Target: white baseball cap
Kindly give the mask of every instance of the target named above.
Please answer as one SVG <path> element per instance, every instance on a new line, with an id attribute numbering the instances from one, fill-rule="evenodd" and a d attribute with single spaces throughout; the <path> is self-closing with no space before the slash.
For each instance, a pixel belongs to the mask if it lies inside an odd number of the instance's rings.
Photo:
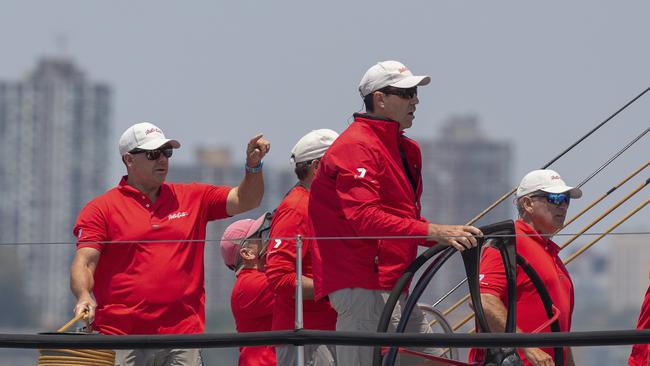
<path id="1" fill-rule="evenodd" d="M 517 189 L 516 197 L 519 198 L 537 191 L 541 191 L 551 193 L 560 193 L 569 192 L 570 197 L 576 199 L 582 197 L 582 191 L 578 188 L 567 186 L 558 173 L 553 170 L 545 169 L 543 170 L 535 170 L 525 175 Z"/>
<path id="2" fill-rule="evenodd" d="M 403 64 L 397 61 L 383 61 L 374 65 L 367 70 L 360 82 L 359 88 L 362 98 L 374 92 L 387 86 L 391 86 L 399 88 L 409 88 L 417 86 L 423 86 L 429 84 L 431 80 L 429 76 L 414 76 L 408 68 Z"/>
<path id="3" fill-rule="evenodd" d="M 334 131 L 330 129 L 317 129 L 319 130 L 314 130 L 303 136 L 296 144 L 291 151 L 291 161 L 294 166 L 297 163 L 308 161 L 322 157 L 330 146 L 339 135 Z"/>
<path id="4" fill-rule="evenodd" d="M 173 148 L 180 148 L 180 144 L 177 140 L 167 139 L 160 128 L 148 122 L 143 122 L 132 125 L 124 132 L 120 138 L 119 143 L 119 151 L 121 156 L 122 156 L 136 148 L 147 150 L 155 150 L 168 143 Z"/>

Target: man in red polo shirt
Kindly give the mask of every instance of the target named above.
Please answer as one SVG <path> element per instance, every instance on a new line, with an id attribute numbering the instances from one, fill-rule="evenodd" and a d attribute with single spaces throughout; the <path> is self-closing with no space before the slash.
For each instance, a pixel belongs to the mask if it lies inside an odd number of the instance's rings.
<path id="1" fill-rule="evenodd" d="M 637 344 L 633 346 L 631 354 L 627 363 L 631 366 L 650 366 L 650 344 Z M 650 286 L 646 293 L 641 309 L 637 325 L 637 329 L 641 330 L 644 329 L 650 329 Z"/>
<path id="2" fill-rule="evenodd" d="M 559 311 L 559 324 L 562 332 L 568 332 L 571 328 L 571 318 L 574 306 L 574 296 L 573 285 L 568 272 L 558 255 L 559 247 L 551 240 L 552 236 L 563 227 L 571 198 L 579 198 L 583 195 L 580 189 L 567 186 L 558 173 L 552 170 L 536 170 L 527 174 L 522 180 L 517 190 L 516 201 L 519 217 L 515 224 L 516 242 L 516 250 L 536 271 L 546 287 L 555 306 Z M 504 268 L 499 250 L 487 246 L 482 254 L 480 265 L 480 284 L 481 300 L 490 329 L 494 332 L 502 332 L 505 328 L 507 310 L 505 305 L 508 301 Z M 548 319 L 545 309 L 537 291 L 529 278 L 521 268 L 517 266 L 516 277 L 516 320 L 517 332 L 528 333 L 536 331 L 543 332 L 551 332 L 550 325 L 538 330 Z M 554 365 L 553 348 L 531 348 L 520 349 L 519 354 L 525 365 Z M 483 350 L 471 350 L 470 361 L 482 361 L 485 355 Z M 565 351 L 565 365 L 574 366 L 571 350 L 567 347 Z"/>
<path id="3" fill-rule="evenodd" d="M 225 231 L 220 243 L 222 257 L 226 266 L 236 272 L 236 281 L 231 292 L 231 309 L 238 332 L 271 331 L 274 303 L 274 295 L 264 273 L 264 256 L 266 245 L 262 240 L 260 232 L 269 214 L 265 214 L 256 220 L 246 219 L 237 221 L 229 226 Z M 238 366 L 276 366 L 276 361 L 274 346 L 253 346 L 251 347 L 240 347 Z"/>
<path id="4" fill-rule="evenodd" d="M 161 129 L 150 123 L 139 123 L 128 128 L 120 138 L 119 151 L 127 171 L 118 186 L 95 198 L 82 209 L 73 230 L 78 239 L 77 250 L 71 268 L 71 289 L 77 299 L 74 313 L 88 312 L 88 319 L 101 334 L 186 334 L 203 332 L 205 324 L 205 300 L 203 262 L 206 222 L 248 211 L 258 206 L 263 195 L 262 159 L 271 145 L 259 135 L 250 140 L 247 149 L 246 174 L 240 185 L 234 188 L 195 183 L 189 184 L 165 183 L 169 161 L 174 149 L 181 147 L 179 142 L 165 137 Z M 201 359 L 199 350 L 162 349 L 158 350 L 117 350 L 116 365 L 201 365 Z"/>
<path id="5" fill-rule="evenodd" d="M 309 213 L 317 239 L 316 246 L 323 261 L 314 261 L 315 300 L 328 296 L 331 304 L 337 313 L 336 331 L 375 332 L 382 311 L 392 289 L 399 278 L 416 257 L 418 244 L 424 244 L 424 237 L 461 250 L 476 246 L 474 235 L 482 234 L 473 226 L 433 224 L 420 216 L 422 185 L 422 158 L 418 144 L 404 135 L 404 131 L 412 126 L 418 101 L 417 88 L 430 82 L 430 76 L 414 76 L 403 63 L 395 61 L 382 61 L 368 69 L 360 82 L 359 91 L 366 107 L 366 114 L 355 114 L 354 120 L 332 145 L 321 159 L 317 173 L 310 190 Z M 372 347 L 348 346 L 336 346 L 337 363 L 348 366 L 367 365 L 372 363 Z M 415 307 L 407 326 L 407 332 L 431 332 L 430 327 L 421 310 Z M 406 296 L 402 296 L 393 314 L 391 325 L 395 329 Z M 440 354 L 440 350 L 427 351 Z M 415 239 L 402 237 L 420 237 Z"/>
<path id="6" fill-rule="evenodd" d="M 299 140 L 292 150 L 291 159 L 298 182 L 285 197 L 276 210 L 272 221 L 268 254 L 266 262 L 266 274 L 275 292 L 275 301 L 273 317 L 273 330 L 295 329 L 296 260 L 296 243 L 294 239 L 298 234 L 306 238 L 314 236 L 308 212 L 309 190 L 319 165 L 320 159 L 331 144 L 338 136 L 337 132 L 327 129 L 320 129 L 308 133 Z M 327 330 L 335 330 L 336 322 L 336 314 L 327 300 L 314 301 L 312 261 L 314 255 L 313 240 L 303 240 L 301 253 L 302 265 L 303 315 L 304 329 Z M 333 366 L 335 362 L 335 347 L 331 345 L 304 345 L 305 365 Z M 296 357 L 295 347 L 288 345 L 276 346 L 277 365 L 294 365 Z"/>

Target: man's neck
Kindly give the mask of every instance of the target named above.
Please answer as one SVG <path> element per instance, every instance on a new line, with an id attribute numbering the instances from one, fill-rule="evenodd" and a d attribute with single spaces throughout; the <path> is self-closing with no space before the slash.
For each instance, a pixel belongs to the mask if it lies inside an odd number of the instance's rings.
<path id="1" fill-rule="evenodd" d="M 160 190 L 160 186 L 156 185 L 152 186 L 137 182 L 133 179 L 131 177 L 127 177 L 127 183 L 138 190 L 142 193 L 146 195 L 154 204 L 158 196 Z"/>

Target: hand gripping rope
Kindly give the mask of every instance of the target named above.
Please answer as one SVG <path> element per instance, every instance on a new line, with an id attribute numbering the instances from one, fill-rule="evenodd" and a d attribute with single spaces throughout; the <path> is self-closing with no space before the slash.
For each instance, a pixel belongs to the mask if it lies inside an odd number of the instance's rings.
<path id="1" fill-rule="evenodd" d="M 516 329 L 516 266 L 520 265 L 533 283 L 544 305 L 549 321 L 541 325 L 538 330 L 543 329 L 550 324 L 552 332 L 559 332 L 558 312 L 554 305 L 542 281 L 534 270 L 523 257 L 517 255 L 515 248 L 514 223 L 510 220 L 479 228 L 485 234 L 479 240 L 479 245 L 475 248 L 461 252 L 468 280 L 468 284 L 480 332 L 486 333 L 490 332 L 480 299 L 478 270 L 481 250 L 484 244 L 489 243 L 500 251 L 506 272 L 508 299 L 505 333 L 514 333 Z M 454 248 L 434 246 L 421 255 L 405 272 L 400 278 L 390 295 L 379 321 L 378 332 L 387 332 L 389 322 L 398 299 L 415 272 L 438 253 L 438 255 L 425 271 L 406 301 L 396 332 L 403 333 L 411 313 L 429 282 L 446 261 L 455 253 Z M 437 361 L 441 364 L 458 365 L 469 365 L 464 363 L 437 357 L 433 357 L 417 352 L 390 347 L 382 361 L 382 353 L 380 347 L 375 347 L 373 362 L 374 366 L 391 366 L 395 363 L 398 351 L 422 356 L 429 359 Z M 488 348 L 484 366 L 523 365 L 515 349 L 511 347 Z M 554 351 L 555 355 L 555 365 L 564 366 L 564 353 L 562 347 L 556 347 Z"/>

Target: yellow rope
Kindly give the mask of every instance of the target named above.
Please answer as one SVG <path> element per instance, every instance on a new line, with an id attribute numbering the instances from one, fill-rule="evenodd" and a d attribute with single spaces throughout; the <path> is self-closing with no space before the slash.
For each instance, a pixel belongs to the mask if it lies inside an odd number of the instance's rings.
<path id="1" fill-rule="evenodd" d="M 76 350 L 68 349 L 45 349 L 39 350 L 40 354 L 37 366 L 113 366 L 115 361 L 115 352 L 111 350 L 103 350 L 81 349 Z M 64 332 L 77 322 L 87 316 L 87 312 L 82 312 L 69 321 L 56 331 L 59 332 Z"/>

